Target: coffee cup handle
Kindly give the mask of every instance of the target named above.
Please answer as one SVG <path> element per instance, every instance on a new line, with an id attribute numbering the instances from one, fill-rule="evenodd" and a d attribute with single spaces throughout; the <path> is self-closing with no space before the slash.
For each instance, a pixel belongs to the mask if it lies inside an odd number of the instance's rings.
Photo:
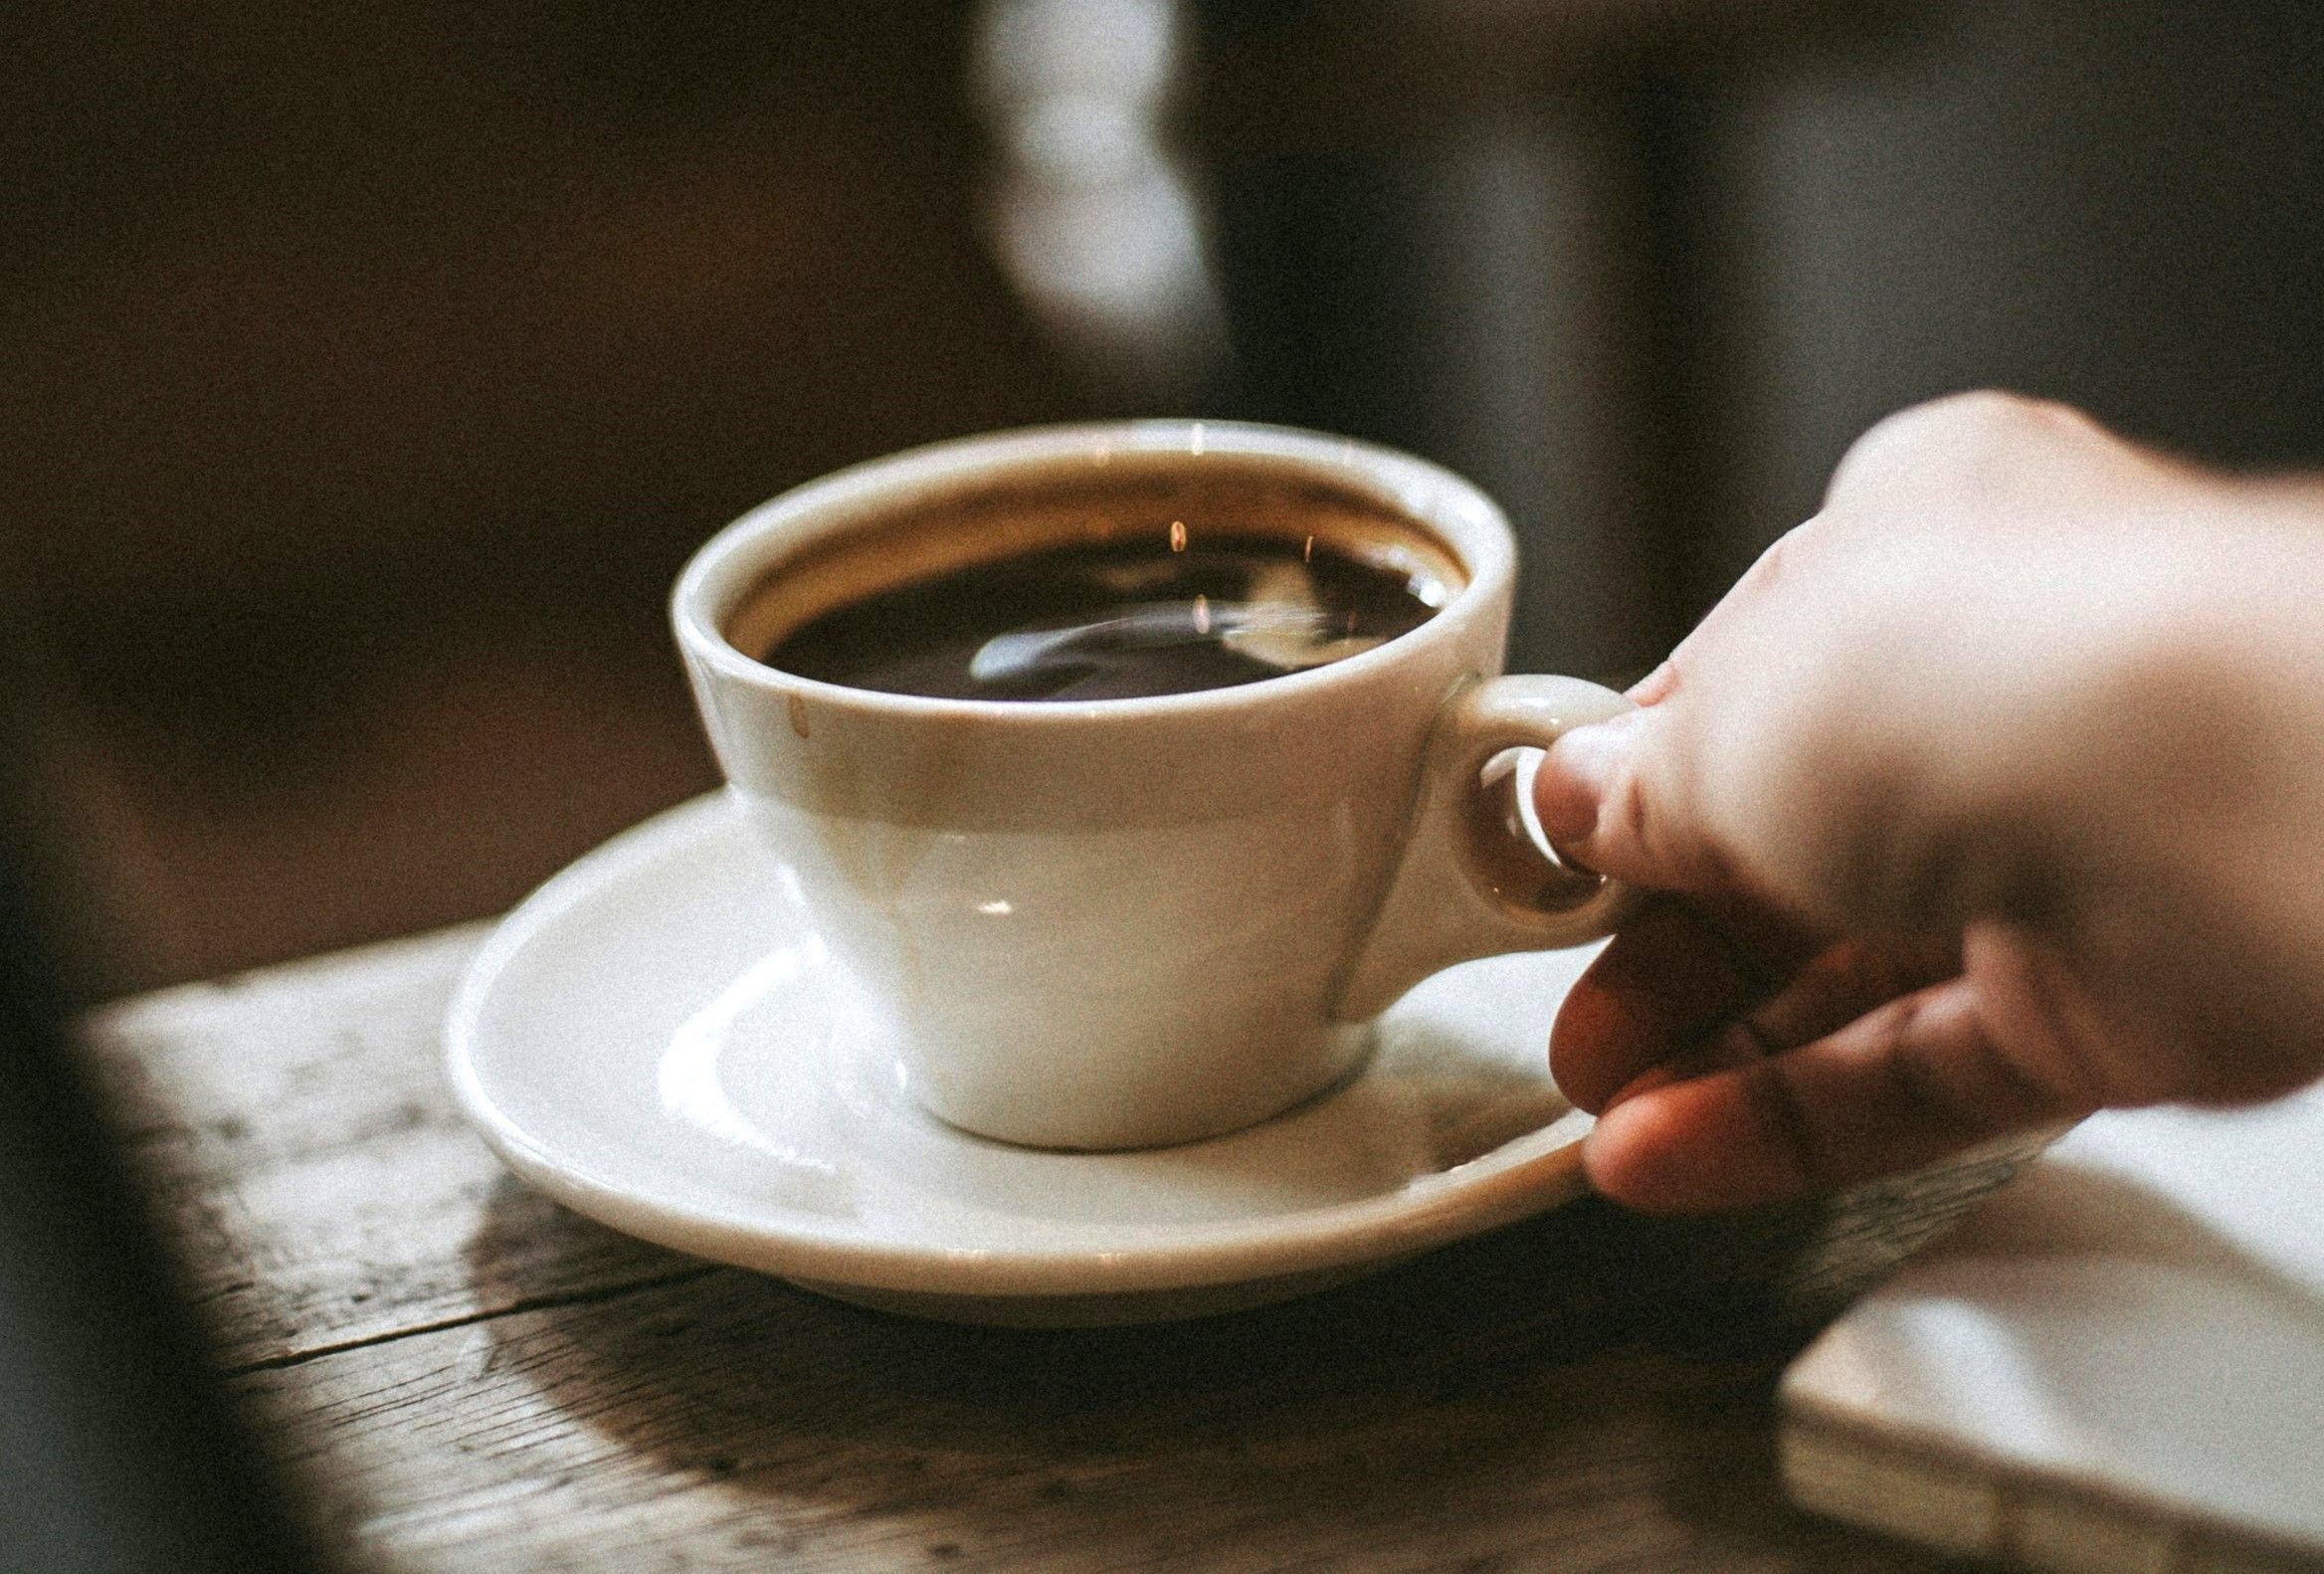
<path id="1" fill-rule="evenodd" d="M 1632 702 L 1612 689 L 1574 678 L 1517 676 L 1470 681 L 1445 701 L 1427 747 L 1413 826 L 1399 868 L 1341 988 L 1333 1015 L 1351 1023 L 1374 1017 L 1421 980 L 1456 962 L 1488 955 L 1575 945 L 1609 934 L 1637 905 L 1636 892 L 1617 882 L 1551 861 L 1528 839 L 1522 823 L 1514 764 L 1501 758 L 1519 747 L 1547 747 L 1566 731 L 1632 709 Z"/>

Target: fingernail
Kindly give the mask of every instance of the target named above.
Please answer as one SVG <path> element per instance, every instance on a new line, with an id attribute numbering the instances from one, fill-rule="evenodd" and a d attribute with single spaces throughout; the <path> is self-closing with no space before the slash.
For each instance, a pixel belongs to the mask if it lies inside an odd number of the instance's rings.
<path id="1" fill-rule="evenodd" d="M 1548 751 L 1535 780 L 1535 805 L 1544 834 L 1554 843 L 1583 840 L 1596 829 L 1600 802 L 1615 776 L 1627 746 L 1626 729 L 1609 721 L 1577 728 L 1559 738 Z"/>

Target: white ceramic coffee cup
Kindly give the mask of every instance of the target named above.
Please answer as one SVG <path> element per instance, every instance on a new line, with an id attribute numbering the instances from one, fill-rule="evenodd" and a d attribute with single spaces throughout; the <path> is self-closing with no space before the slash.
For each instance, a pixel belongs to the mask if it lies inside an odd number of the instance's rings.
<path id="1" fill-rule="evenodd" d="M 1066 1148 L 1118 1148 L 1186 1141 L 1275 1115 L 1347 1075 L 1366 1051 L 1369 1021 L 1420 978 L 1476 955 L 1576 944 L 1606 934 L 1629 904 L 1623 888 L 1545 860 L 1516 830 L 1506 753 L 1626 708 L 1621 695 L 1571 678 L 1499 677 L 1516 567 L 1511 533 L 1497 506 L 1456 475 L 1407 455 L 1311 433 L 1241 424 L 1147 421 L 1029 430 L 945 443 L 856 467 L 781 495 L 721 531 L 688 563 L 674 592 L 675 627 L 710 738 L 734 792 L 796 880 L 814 925 L 857 986 L 863 1028 L 891 1048 L 907 1090 L 945 1121 L 998 1140 Z M 1004 524 L 965 534 L 896 521 L 943 515 L 948 498 L 1024 498 L 1023 518 L 1041 520 L 1046 493 L 1091 484 L 1096 474 L 1189 500 L 1262 491 L 1276 528 L 1295 528 L 1300 497 L 1353 499 L 1404 519 L 1452 566 L 1451 596 L 1431 620 L 1384 645 L 1330 665 L 1225 689 L 1083 702 L 939 699 L 849 689 L 773 670 L 736 647 L 734 619 L 778 586 L 815 611 L 923 573 L 1070 538 L 1071 524 Z"/>

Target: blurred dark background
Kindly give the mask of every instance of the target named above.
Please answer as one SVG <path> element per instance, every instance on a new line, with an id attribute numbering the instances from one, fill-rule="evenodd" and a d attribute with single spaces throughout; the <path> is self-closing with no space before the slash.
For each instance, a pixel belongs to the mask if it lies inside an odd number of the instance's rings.
<path id="1" fill-rule="evenodd" d="M 1991 382 L 2071 399 L 2139 435 L 2243 466 L 2324 462 L 2324 9 L 2304 0 L 2195 6 L 2158 0 L 1002 0 L 962 5 L 743 3 L 210 6 L 156 1 L 17 9 L 0 33 L 0 463 L 5 578 L 47 661 L 44 789 L 98 947 L 87 987 L 107 994 L 492 912 L 608 833 L 711 783 L 663 627 L 662 592 L 690 547 L 748 504 L 835 466 L 933 438 L 1018 423 L 1113 414 L 1202 413 L 1320 425 L 1410 447 L 1472 474 L 1509 504 L 1528 554 L 1516 660 L 1619 680 L 1645 670 L 1769 538 L 1812 510 L 1825 474 L 1855 431 L 1903 402 Z"/>

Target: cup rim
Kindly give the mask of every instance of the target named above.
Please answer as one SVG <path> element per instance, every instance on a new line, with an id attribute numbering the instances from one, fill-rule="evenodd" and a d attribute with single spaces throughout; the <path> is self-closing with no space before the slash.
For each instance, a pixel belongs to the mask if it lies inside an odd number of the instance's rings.
<path id="1" fill-rule="evenodd" d="M 720 529 L 690 556 L 671 592 L 670 613 L 682 652 L 726 680 L 851 709 L 900 718 L 952 718 L 1042 726 L 1229 711 L 1357 683 L 1435 642 L 1458 638 L 1465 614 L 1503 594 L 1515 575 L 1515 542 L 1503 510 L 1475 485 L 1433 461 L 1360 440 L 1270 424 L 1205 419 L 1141 419 L 1033 426 L 945 440 L 860 463 L 783 492 Z M 1278 461 L 1352 487 L 1401 511 L 1453 553 L 1466 581 L 1429 620 L 1369 651 L 1327 665 L 1233 686 L 1163 694 L 1063 701 L 929 696 L 856 688 L 789 673 L 750 656 L 728 641 L 721 626 L 780 545 L 796 540 L 817 516 L 889 492 L 899 496 L 1080 457 L 1098 464 L 1118 454 L 1216 456 Z"/>

